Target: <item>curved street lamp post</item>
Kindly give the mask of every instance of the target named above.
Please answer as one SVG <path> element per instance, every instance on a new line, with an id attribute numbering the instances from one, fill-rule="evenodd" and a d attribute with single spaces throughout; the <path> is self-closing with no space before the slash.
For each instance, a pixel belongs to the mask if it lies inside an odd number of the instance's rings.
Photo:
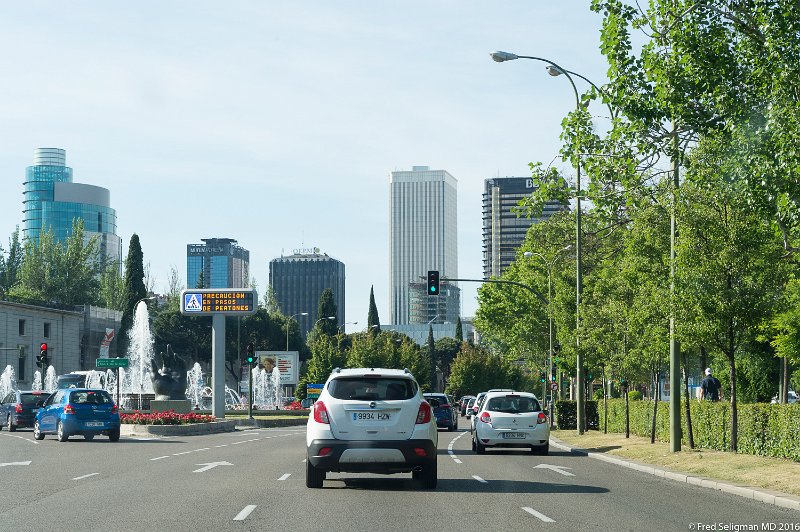
<path id="1" fill-rule="evenodd" d="M 289 351 L 289 325 L 291 320 L 298 316 L 306 316 L 309 314 L 306 312 L 300 312 L 302 313 L 298 313 L 294 314 L 287 318 L 286 323 L 286 351 Z"/>

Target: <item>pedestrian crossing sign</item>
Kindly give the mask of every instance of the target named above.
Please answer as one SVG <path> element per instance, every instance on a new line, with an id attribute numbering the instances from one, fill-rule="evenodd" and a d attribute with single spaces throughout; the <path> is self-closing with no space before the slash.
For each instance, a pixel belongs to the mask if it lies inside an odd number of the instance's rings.
<path id="1" fill-rule="evenodd" d="M 201 312 L 203 307 L 202 306 L 202 293 L 184 293 L 184 310 L 187 312 Z"/>

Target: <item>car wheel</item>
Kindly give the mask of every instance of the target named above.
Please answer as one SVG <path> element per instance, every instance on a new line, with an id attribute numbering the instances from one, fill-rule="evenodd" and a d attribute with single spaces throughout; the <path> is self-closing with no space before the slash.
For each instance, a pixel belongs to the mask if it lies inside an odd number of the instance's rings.
<path id="1" fill-rule="evenodd" d="M 306 486 L 309 488 L 322 488 L 326 473 L 325 471 L 312 465 L 309 459 L 307 457 L 306 464 Z"/>
<path id="2" fill-rule="evenodd" d="M 57 438 L 59 442 L 64 442 L 68 440 L 69 436 L 64 430 L 63 425 L 61 421 L 58 421 L 57 426 Z"/>
<path id="3" fill-rule="evenodd" d="M 112 442 L 116 442 L 119 440 L 120 436 L 120 430 L 121 429 L 117 428 L 109 431 L 108 435 L 109 437 L 109 441 Z"/>
<path id="4" fill-rule="evenodd" d="M 424 466 L 418 477 L 422 481 L 423 489 L 434 489 L 437 487 L 438 479 L 438 461 L 434 458 L 428 465 Z"/>
<path id="5" fill-rule="evenodd" d="M 16 430 L 16 426 L 13 424 L 12 417 L 13 416 L 9 415 L 7 421 L 7 427 L 9 432 L 13 432 Z"/>
<path id="6" fill-rule="evenodd" d="M 545 456 L 549 455 L 549 442 L 544 445 L 540 446 L 538 449 L 538 454 Z"/>
<path id="7" fill-rule="evenodd" d="M 486 446 L 481 443 L 477 438 L 477 434 L 474 441 L 475 447 L 475 451 L 479 454 L 485 454 L 486 448 Z"/>
<path id="8" fill-rule="evenodd" d="M 45 436 L 42 432 L 41 433 L 40 426 L 38 420 L 34 422 L 34 438 L 37 440 L 43 440 Z"/>
<path id="9" fill-rule="evenodd" d="M 452 423 L 452 422 L 448 425 L 447 429 L 449 432 L 453 432 L 455 429 L 455 423 Z"/>
<path id="10" fill-rule="evenodd" d="M 86 433 L 88 434 L 84 434 L 84 439 L 88 441 L 89 441 L 93 440 L 95 435 L 92 433 Z"/>
<path id="11" fill-rule="evenodd" d="M 476 447 L 475 440 L 473 437 L 471 440 L 471 449 L 473 452 L 476 451 Z"/>

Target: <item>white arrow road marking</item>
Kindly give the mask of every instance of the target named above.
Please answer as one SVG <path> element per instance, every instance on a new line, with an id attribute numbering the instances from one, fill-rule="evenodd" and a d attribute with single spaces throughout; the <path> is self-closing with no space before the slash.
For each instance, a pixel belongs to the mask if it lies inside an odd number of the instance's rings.
<path id="1" fill-rule="evenodd" d="M 478 481 L 482 483 L 489 483 L 486 480 L 476 475 L 472 475 L 473 478 Z"/>
<path id="2" fill-rule="evenodd" d="M 196 473 L 204 472 L 218 466 L 231 466 L 234 465 L 226 461 L 217 462 L 197 464 L 195 465 L 206 466 L 192 472 Z"/>
<path id="3" fill-rule="evenodd" d="M 283 481 L 287 479 L 288 479 L 291 474 L 289 473 L 287 473 L 278 478 L 279 481 Z"/>
<path id="4" fill-rule="evenodd" d="M 549 469 L 558 473 L 565 476 L 576 476 L 568 471 L 562 471 L 565 469 L 571 469 L 570 467 L 558 466 L 547 464 L 539 464 L 533 468 L 540 468 Z"/>
<path id="5" fill-rule="evenodd" d="M 233 520 L 236 521 L 241 521 L 246 519 L 249 515 L 257 506 L 258 505 L 248 505 L 236 515 Z"/>
<path id="6" fill-rule="evenodd" d="M 529 507 L 521 507 L 522 510 L 536 517 L 542 521 L 548 523 L 554 522 L 554 520 L 539 512 Z"/>
<path id="7" fill-rule="evenodd" d="M 98 473 L 92 473 L 90 474 L 89 474 L 73 478 L 72 480 L 81 480 L 85 478 L 91 477 L 100 474 Z"/>
<path id="8" fill-rule="evenodd" d="M 32 461 L 26 461 L 24 462 L 16 462 L 4 463 L 0 463 L 0 467 L 6 466 L 23 465 L 30 465 Z"/>

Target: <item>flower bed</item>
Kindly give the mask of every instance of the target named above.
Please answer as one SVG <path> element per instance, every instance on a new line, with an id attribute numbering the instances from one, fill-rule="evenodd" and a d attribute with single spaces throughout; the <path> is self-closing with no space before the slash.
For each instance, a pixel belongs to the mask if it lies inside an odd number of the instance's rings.
<path id="1" fill-rule="evenodd" d="M 120 415 L 120 423 L 125 424 L 154 425 L 183 425 L 201 423 L 208 423 L 217 421 L 214 415 L 192 413 L 182 414 L 178 414 L 171 410 L 164 412 L 144 413 L 136 411 L 132 413 L 125 413 Z"/>

